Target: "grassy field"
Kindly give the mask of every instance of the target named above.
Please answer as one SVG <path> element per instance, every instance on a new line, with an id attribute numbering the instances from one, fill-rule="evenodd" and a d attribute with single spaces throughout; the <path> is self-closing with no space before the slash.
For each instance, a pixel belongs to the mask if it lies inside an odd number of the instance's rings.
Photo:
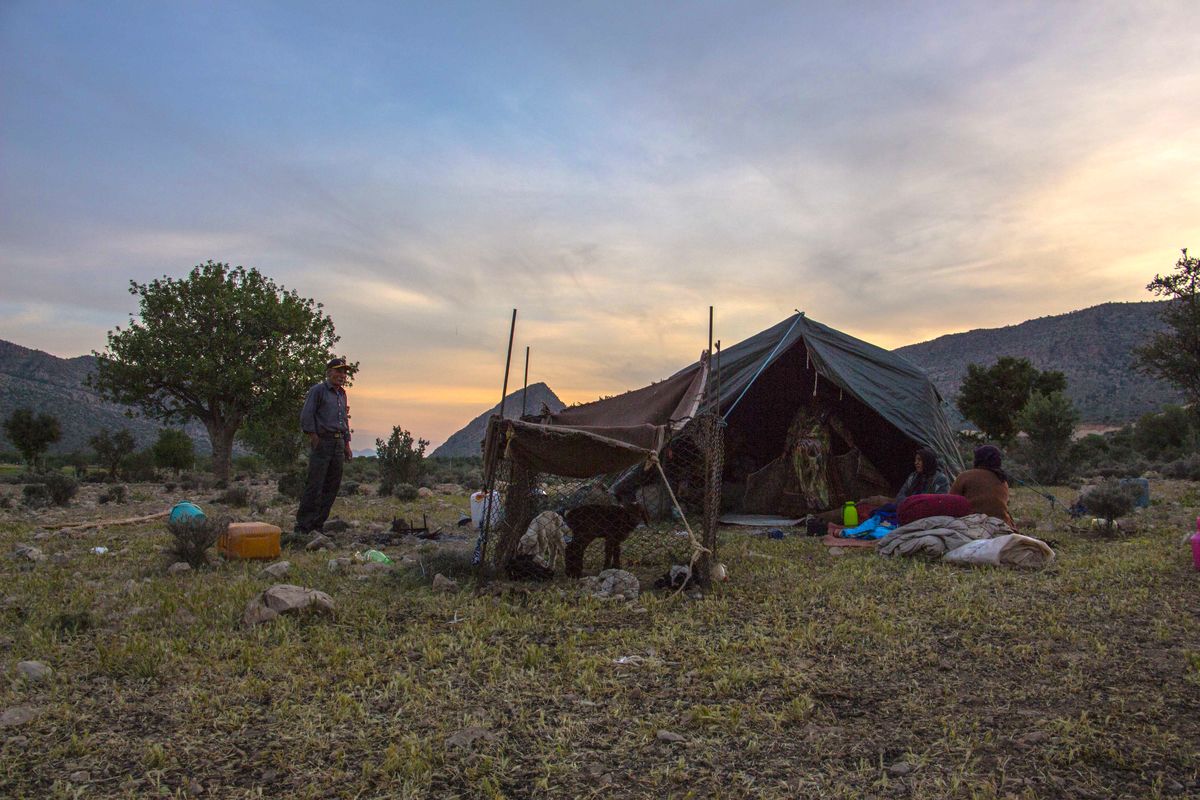
<path id="1" fill-rule="evenodd" d="M 96 486 L 85 486 L 69 510 L 0 512 L 0 553 L 21 542 L 37 544 L 50 558 L 30 568 L 8 557 L 0 565 L 0 646 L 8 679 L 0 688 L 0 709 L 30 708 L 33 720 L 0 729 L 0 797 L 605 797 L 1200 797 L 1200 578 L 1180 537 L 1195 526 L 1200 484 L 1154 482 L 1154 506 L 1137 516 L 1141 533 L 1116 541 L 1068 531 L 1060 516 L 1041 536 L 1057 541 L 1059 558 L 1048 570 L 1032 573 L 889 561 L 864 551 L 832 555 L 814 540 L 724 532 L 721 556 L 732 578 L 700 601 L 648 592 L 634 605 L 580 598 L 572 585 L 478 587 L 464 574 L 458 594 L 430 591 L 432 572 L 460 568 L 467 541 L 388 549 L 404 566 L 393 576 L 330 574 L 327 553 L 292 553 L 290 582 L 329 592 L 338 607 L 333 618 L 282 619 L 250 629 L 240 623 L 245 602 L 274 581 L 255 577 L 262 564 L 232 563 L 176 577 L 163 574 L 166 530 L 159 524 L 32 538 L 69 521 L 130 516 L 164 508 L 176 499 L 151 486 L 132 487 L 130 505 L 95 507 Z M 434 497 L 411 504 L 361 497 L 340 501 L 334 513 L 366 525 L 426 511 L 440 525 L 454 522 L 467 499 Z M 15 664 L 25 658 L 45 661 L 56 671 L 48 682 L 31 686 L 15 677 Z M 1047 504 L 1020 490 L 1014 516 L 1042 523 Z M 274 507 L 264 516 L 286 524 L 289 508 Z M 262 484 L 254 489 L 265 501 L 275 490 Z"/>

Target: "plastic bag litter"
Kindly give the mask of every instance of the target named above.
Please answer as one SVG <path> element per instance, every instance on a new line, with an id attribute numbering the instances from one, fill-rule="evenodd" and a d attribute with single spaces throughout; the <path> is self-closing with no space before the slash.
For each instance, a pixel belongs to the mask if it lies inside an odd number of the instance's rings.
<path id="1" fill-rule="evenodd" d="M 1055 557 L 1054 551 L 1044 541 L 1019 534 L 1008 534 L 993 538 L 971 541 L 945 554 L 942 559 L 948 562 L 969 565 L 982 565 L 1003 566 L 1036 569 L 1043 567 L 1052 562 Z"/>

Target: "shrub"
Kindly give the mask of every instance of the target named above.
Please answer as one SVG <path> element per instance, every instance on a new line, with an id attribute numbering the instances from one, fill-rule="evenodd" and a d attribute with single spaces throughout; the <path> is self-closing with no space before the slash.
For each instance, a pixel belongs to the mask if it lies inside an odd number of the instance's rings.
<path id="1" fill-rule="evenodd" d="M 397 499 L 404 501 L 409 501 L 417 499 L 418 495 L 418 489 L 411 484 L 405 483 L 399 483 L 394 486 L 392 493 Z"/>
<path id="2" fill-rule="evenodd" d="M 207 481 L 205 477 L 196 473 L 184 473 L 180 479 L 179 485 L 182 490 L 191 492 L 207 487 Z"/>
<path id="3" fill-rule="evenodd" d="M 167 527 L 172 536 L 172 542 L 168 547 L 168 554 L 178 561 L 184 561 L 194 568 L 205 566 L 207 562 L 206 551 L 215 544 L 220 536 L 228 528 L 228 520 L 218 517 L 195 517 L 183 520 L 168 520 Z"/>
<path id="4" fill-rule="evenodd" d="M 127 481 L 136 482 L 148 482 L 156 479 L 155 458 L 151 450 L 147 449 L 130 454 L 123 460 L 120 471 Z"/>
<path id="5" fill-rule="evenodd" d="M 410 432 L 395 425 L 388 440 L 376 439 L 376 447 L 380 478 L 380 494 L 384 495 L 392 493 L 396 485 L 402 483 L 411 483 L 419 479 L 424 469 L 424 453 L 430 442 L 423 439 L 414 439 Z"/>
<path id="6" fill-rule="evenodd" d="M 79 485 L 78 481 L 71 477 L 60 473 L 49 473 L 41 478 L 41 482 L 45 484 L 49 492 L 53 504 L 59 506 L 66 506 L 75 495 Z"/>
<path id="7" fill-rule="evenodd" d="M 22 502 L 26 507 L 35 509 L 48 507 L 53 503 L 52 498 L 48 486 L 43 483 L 26 484 L 23 489 L 23 497 Z"/>
<path id="8" fill-rule="evenodd" d="M 354 496 L 360 493 L 360 484 L 353 481 L 342 482 L 339 491 L 339 495 L 344 496 Z"/>
<path id="9" fill-rule="evenodd" d="M 163 484 L 164 491 L 169 492 L 173 492 L 177 485 L 173 482 L 167 482 Z"/>
<path id="10" fill-rule="evenodd" d="M 1163 465 L 1158 469 L 1164 477 L 1183 480 L 1200 481 L 1200 454 L 1193 455 Z"/>
<path id="11" fill-rule="evenodd" d="M 244 455 L 233 458 L 233 466 L 236 472 L 244 474 L 248 476 L 256 476 L 263 470 L 264 466 L 263 459 L 254 455 Z"/>
<path id="12" fill-rule="evenodd" d="M 178 429 L 164 428 L 159 431 L 158 439 L 152 447 L 152 451 L 155 464 L 160 468 L 173 470 L 177 472 L 193 467 L 195 460 L 194 444 L 191 438 L 183 431 Z"/>
<path id="13" fill-rule="evenodd" d="M 1136 485 L 1121 485 L 1117 480 L 1106 480 L 1086 493 L 1082 499 L 1085 508 L 1091 513 L 1104 518 L 1111 531 L 1114 520 L 1129 513 L 1133 510 L 1135 502 L 1140 490 Z"/>
<path id="14" fill-rule="evenodd" d="M 216 502 L 224 504 L 233 507 L 244 507 L 248 506 L 250 497 L 248 488 L 244 486 L 234 486 L 229 488 L 216 498 Z"/>
<path id="15" fill-rule="evenodd" d="M 4 496 L 0 496 L 0 509 L 7 510 L 12 509 L 13 505 L 12 498 L 6 495 L 2 495 Z"/>
<path id="16" fill-rule="evenodd" d="M 127 487 L 123 484 L 114 484 L 97 498 L 100 504 L 115 503 L 122 503 L 126 502 L 127 496 Z"/>
<path id="17" fill-rule="evenodd" d="M 281 474 L 277 486 L 278 492 L 285 497 L 297 501 L 301 496 L 304 490 L 307 479 L 307 471 L 300 467 L 294 467 Z"/>

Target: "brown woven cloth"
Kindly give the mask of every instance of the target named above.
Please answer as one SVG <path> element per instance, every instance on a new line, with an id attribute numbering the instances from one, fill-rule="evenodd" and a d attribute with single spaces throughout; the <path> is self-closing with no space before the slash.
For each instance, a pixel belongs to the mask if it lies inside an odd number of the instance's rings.
<path id="1" fill-rule="evenodd" d="M 973 513 L 979 513 L 1004 520 L 1011 527 L 1016 528 L 1008 509 L 1009 486 L 990 471 L 985 469 L 968 469 L 959 474 L 950 489 L 949 493 L 966 497 Z"/>

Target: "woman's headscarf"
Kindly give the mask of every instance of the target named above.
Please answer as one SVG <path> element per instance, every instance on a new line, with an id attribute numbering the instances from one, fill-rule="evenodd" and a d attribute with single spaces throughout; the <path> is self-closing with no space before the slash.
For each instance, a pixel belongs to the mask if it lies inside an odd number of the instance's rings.
<path id="1" fill-rule="evenodd" d="M 983 445 L 974 449 L 974 468 L 985 469 L 996 475 L 1002 482 L 1009 483 L 1009 478 L 1002 468 L 1002 453 L 997 447 L 990 445 Z"/>
<path id="2" fill-rule="evenodd" d="M 917 494 L 925 493 L 925 489 L 929 486 L 939 467 L 937 455 L 934 451 L 926 447 L 921 447 L 915 453 L 921 457 L 922 463 L 922 468 L 920 472 L 916 473 L 912 493 Z"/>

